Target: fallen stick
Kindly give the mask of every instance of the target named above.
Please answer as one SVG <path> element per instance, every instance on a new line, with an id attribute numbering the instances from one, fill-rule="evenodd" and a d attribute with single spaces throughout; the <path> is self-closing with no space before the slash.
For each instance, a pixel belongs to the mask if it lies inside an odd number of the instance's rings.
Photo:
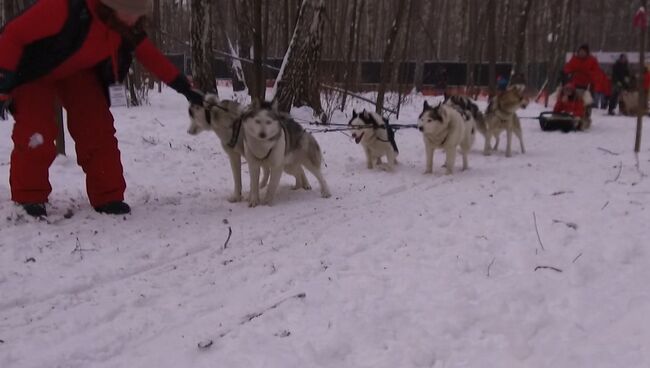
<path id="1" fill-rule="evenodd" d="M 541 247 L 541 249 L 545 251 L 545 249 L 540 236 L 537 223 L 536 216 L 535 212 L 533 212 L 534 223 L 537 236 L 539 243 Z"/>
<path id="2" fill-rule="evenodd" d="M 560 269 L 555 267 L 549 266 L 538 266 L 535 268 L 535 272 L 536 271 L 540 269 L 547 269 L 555 271 L 559 273 L 560 273 L 564 272 Z"/>

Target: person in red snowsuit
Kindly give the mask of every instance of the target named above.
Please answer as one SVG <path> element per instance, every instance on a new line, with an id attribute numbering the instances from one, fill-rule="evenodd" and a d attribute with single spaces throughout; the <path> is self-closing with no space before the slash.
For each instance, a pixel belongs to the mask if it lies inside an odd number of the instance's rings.
<path id="1" fill-rule="evenodd" d="M 108 86 L 123 81 L 131 64 L 133 54 L 143 66 L 194 104 L 203 104 L 203 93 L 192 88 L 188 80 L 153 44 L 145 35 L 143 21 L 151 6 L 149 0 L 39 0 L 23 14 L 6 24 L 0 35 L 0 104 L 11 102 L 11 110 L 15 120 L 12 137 L 14 147 L 11 155 L 10 182 L 12 200 L 23 207 L 29 215 L 36 217 L 47 216 L 45 205 L 52 190 L 47 171 L 56 157 L 55 140 L 57 136 L 54 108 L 57 99 L 67 111 L 68 130 L 75 142 L 78 163 L 86 174 L 86 185 L 89 201 L 97 212 L 111 214 L 130 213 L 130 206 L 124 202 L 125 182 L 112 116 L 109 110 Z"/>
<path id="2" fill-rule="evenodd" d="M 554 107 L 553 112 L 558 113 L 564 113 L 569 114 L 579 119 L 583 118 L 585 114 L 585 107 L 582 98 L 579 98 L 576 92 L 576 88 L 573 83 L 569 83 L 562 88 L 561 94 L 558 98 Z"/>

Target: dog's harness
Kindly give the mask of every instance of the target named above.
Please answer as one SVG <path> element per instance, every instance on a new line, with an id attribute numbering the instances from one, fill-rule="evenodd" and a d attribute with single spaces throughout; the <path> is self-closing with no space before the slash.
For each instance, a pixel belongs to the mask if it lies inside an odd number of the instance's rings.
<path id="1" fill-rule="evenodd" d="M 232 136 L 230 140 L 227 144 L 227 146 L 234 149 L 237 144 L 241 130 L 242 122 L 242 118 L 240 117 L 234 121 L 233 124 L 233 131 Z"/>
<path id="2" fill-rule="evenodd" d="M 242 122 L 242 116 L 241 116 L 233 122 L 233 133 L 230 140 L 227 144 L 227 146 L 234 149 L 237 144 L 241 130 Z M 206 101 L 207 105 L 205 111 L 205 118 L 209 125 L 211 125 L 211 117 L 210 108 L 215 107 L 220 109 L 226 112 L 230 112 L 229 110 L 217 104 L 213 103 L 207 103 Z"/>

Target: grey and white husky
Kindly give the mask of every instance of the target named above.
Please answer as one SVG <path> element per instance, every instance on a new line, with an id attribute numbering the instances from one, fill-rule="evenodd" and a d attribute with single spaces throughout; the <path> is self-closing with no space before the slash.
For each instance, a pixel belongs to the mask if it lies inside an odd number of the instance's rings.
<path id="1" fill-rule="evenodd" d="M 360 114 L 353 110 L 353 115 L 348 124 L 352 129 L 352 137 L 356 143 L 362 145 L 366 156 L 367 166 L 368 169 L 373 169 L 376 165 L 386 171 L 392 171 L 394 166 L 397 162 L 396 159 L 399 152 L 394 140 L 390 135 L 392 132 L 383 117 L 376 113 L 363 110 Z M 387 162 L 383 165 L 381 158 L 386 155 Z"/>
<path id="2" fill-rule="evenodd" d="M 452 174 L 454 168 L 457 149 L 459 146 L 463 159 L 463 170 L 468 169 L 468 154 L 473 144 L 475 136 L 475 125 L 474 118 L 470 115 L 464 116 L 455 108 L 446 104 L 441 104 L 435 107 L 430 106 L 425 100 L 422 112 L 419 117 L 418 124 L 418 128 L 422 133 L 425 146 L 426 164 L 425 174 L 431 174 L 433 171 L 433 154 L 436 149 L 441 149 L 445 151 L 446 155 L 445 167 L 447 174 Z"/>
<path id="3" fill-rule="evenodd" d="M 506 130 L 506 157 L 512 157 L 512 134 L 516 135 L 520 143 L 521 154 L 526 152 L 523 140 L 523 136 L 521 122 L 516 113 L 518 109 L 527 107 L 529 100 L 524 94 L 523 89 L 515 87 L 509 87 L 506 91 L 492 98 L 487 108 L 484 122 L 484 126 L 479 129 L 484 134 L 485 138 L 484 155 L 490 155 L 493 150 L 497 150 L 499 145 L 499 137 L 502 132 Z M 495 144 L 493 148 L 491 145 L 491 138 L 495 137 Z"/>
<path id="4" fill-rule="evenodd" d="M 207 94 L 204 101 L 204 106 L 191 105 L 189 109 L 190 121 L 189 134 L 196 135 L 204 131 L 214 131 L 218 137 L 225 152 L 228 156 L 230 163 L 234 184 L 234 190 L 232 195 L 227 199 L 231 202 L 238 202 L 242 200 L 241 157 L 244 156 L 244 145 L 243 134 L 241 134 L 241 119 L 244 112 L 244 106 L 232 100 L 219 100 L 218 96 L 213 94 Z M 263 188 L 269 180 L 269 171 L 265 170 L 261 185 Z"/>
<path id="5" fill-rule="evenodd" d="M 319 182 L 322 197 L 327 198 L 331 196 L 331 192 L 321 172 L 321 167 L 323 159 L 321 150 L 315 138 L 292 119 L 290 115 L 279 111 L 276 104 L 270 104 L 265 102 L 258 106 L 253 104 L 245 113 L 242 118 L 242 128 L 244 139 L 244 152 L 249 166 L 251 187 L 249 199 L 249 206 L 254 207 L 260 204 L 259 185 L 260 168 L 267 168 L 270 172 L 270 179 L 265 196 L 261 203 L 268 205 L 272 203 L 283 171 L 296 177 L 296 188 L 310 189 L 303 167 L 312 173 Z"/>

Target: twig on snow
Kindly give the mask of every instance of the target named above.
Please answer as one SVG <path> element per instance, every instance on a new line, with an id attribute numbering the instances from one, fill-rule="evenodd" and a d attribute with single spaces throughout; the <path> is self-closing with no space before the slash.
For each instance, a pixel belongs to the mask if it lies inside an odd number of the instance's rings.
<path id="1" fill-rule="evenodd" d="M 621 155 L 620 154 L 604 148 L 600 147 L 598 147 L 598 150 L 600 150 L 611 155 L 617 156 Z"/>
<path id="2" fill-rule="evenodd" d="M 570 222 L 566 222 L 561 220 L 557 220 L 555 219 L 554 218 L 553 223 L 565 224 L 564 225 L 574 230 L 576 230 L 578 229 L 578 225 L 574 223 Z"/>
<path id="3" fill-rule="evenodd" d="M 223 249 L 227 249 L 227 247 L 232 235 L 232 229 L 229 225 L 228 229 L 229 233 L 228 232 L 228 236 L 223 246 Z"/>
<path id="4" fill-rule="evenodd" d="M 142 137 L 142 141 L 151 145 L 156 146 L 158 143 L 158 141 L 153 137 Z"/>
<path id="5" fill-rule="evenodd" d="M 98 251 L 95 249 L 83 249 L 81 245 L 80 241 L 78 237 L 76 237 L 76 245 L 71 254 L 77 253 L 78 252 L 80 256 L 80 260 L 82 260 L 84 259 L 83 254 L 84 251 Z"/>
<path id="6" fill-rule="evenodd" d="M 559 273 L 560 273 L 564 272 L 560 269 L 552 266 L 537 266 L 534 271 L 536 271 L 540 269 L 547 269 L 555 271 Z"/>
<path id="7" fill-rule="evenodd" d="M 533 213 L 534 223 L 537 236 L 538 240 L 542 250 L 545 251 L 545 248 L 541 239 L 538 228 L 536 217 L 536 213 L 534 211 Z"/>
<path id="8" fill-rule="evenodd" d="M 489 279 L 490 275 L 490 272 L 491 268 L 495 262 L 496 261 L 496 257 L 494 257 L 490 263 L 487 268 L 487 276 Z"/>
<path id="9" fill-rule="evenodd" d="M 238 325 L 242 326 L 250 322 L 255 319 L 260 317 L 264 315 L 264 313 L 277 308 L 284 303 L 290 300 L 295 299 L 302 299 L 306 298 L 306 292 L 302 292 L 297 294 L 287 297 L 261 311 L 248 314 L 243 319 Z M 201 350 L 209 349 L 213 344 L 213 339 L 207 339 L 199 342 L 197 347 Z M 223 338 L 232 331 L 232 328 L 219 334 L 219 338 Z"/>
<path id="10" fill-rule="evenodd" d="M 583 254 L 584 253 L 579 253 L 574 259 L 572 262 L 573 263 L 575 263 Z"/>
<path id="11" fill-rule="evenodd" d="M 601 211 L 603 210 L 608 206 L 610 202 L 608 200 L 603 206 L 601 209 Z"/>
<path id="12" fill-rule="evenodd" d="M 606 181 L 606 183 L 615 182 L 619 179 L 621 174 L 623 165 L 622 161 L 620 161 L 618 167 L 619 165 L 619 170 L 616 176 L 613 180 L 610 180 Z"/>

